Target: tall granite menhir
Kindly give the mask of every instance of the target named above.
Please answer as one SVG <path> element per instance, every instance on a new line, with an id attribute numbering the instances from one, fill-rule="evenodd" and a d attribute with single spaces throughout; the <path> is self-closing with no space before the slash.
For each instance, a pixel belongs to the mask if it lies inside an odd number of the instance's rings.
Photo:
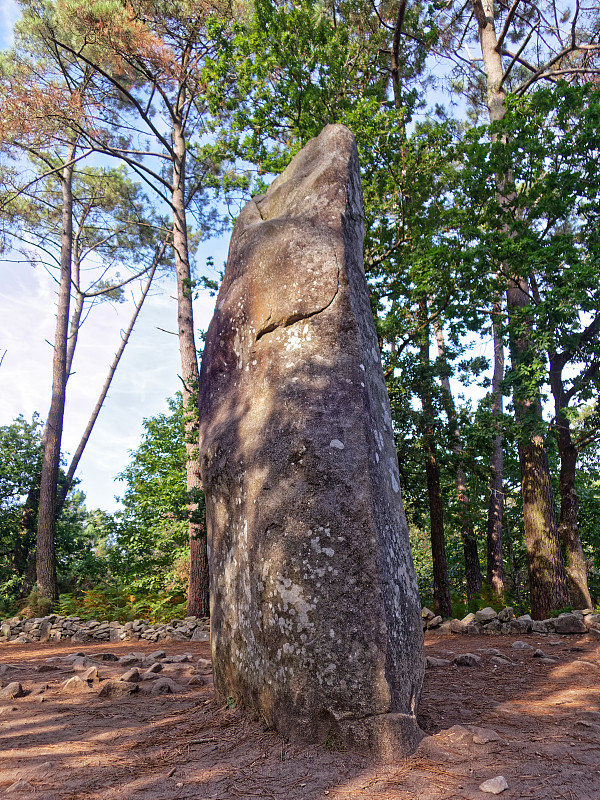
<path id="1" fill-rule="evenodd" d="M 234 228 L 226 271 L 204 347 L 200 383 L 200 444 L 207 511 L 211 581 L 211 624 L 215 685 L 222 696 L 231 697 L 291 739 L 318 742 L 332 741 L 389 757 L 410 753 L 422 736 L 415 717 L 423 678 L 423 643 L 419 599 L 400 490 L 389 406 L 364 273 L 362 194 L 354 136 L 343 126 L 329 125 L 299 153 L 267 192 L 246 204 Z"/>

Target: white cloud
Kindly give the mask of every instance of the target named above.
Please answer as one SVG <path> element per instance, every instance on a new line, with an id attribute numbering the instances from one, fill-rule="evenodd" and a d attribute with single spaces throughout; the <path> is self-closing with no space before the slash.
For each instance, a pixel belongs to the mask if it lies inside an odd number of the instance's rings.
<path id="1" fill-rule="evenodd" d="M 139 446 L 143 420 L 167 410 L 166 399 L 180 389 L 180 365 L 177 336 L 158 330 L 176 331 L 176 305 L 173 285 L 165 283 L 147 299 L 114 378 L 106 400 L 81 461 L 77 476 L 86 495 L 88 508 L 100 507 L 110 511 L 115 508 L 114 494 L 123 494 L 124 486 L 114 482 L 115 477 L 129 462 L 129 451 Z M 52 350 L 47 341 L 53 341 L 55 320 L 56 283 L 40 268 L 0 261 L 0 355 L 7 350 L 0 371 L 0 425 L 8 424 L 21 412 L 29 419 L 35 410 L 45 419 L 51 396 Z M 120 333 L 128 324 L 133 304 L 129 302 L 115 306 L 105 304 L 94 309 L 81 330 L 71 377 L 68 386 L 62 451 L 72 454 L 76 448 L 105 379 L 108 367 L 120 342 Z M 207 329 L 215 301 L 204 291 L 195 304 L 195 329 Z M 210 244 L 210 249 L 222 253 L 226 243 Z"/>
<path id="2" fill-rule="evenodd" d="M 0 48 L 4 49 L 11 46 L 13 42 L 13 27 L 20 15 L 20 11 L 17 3 L 12 0 L 0 0 Z"/>

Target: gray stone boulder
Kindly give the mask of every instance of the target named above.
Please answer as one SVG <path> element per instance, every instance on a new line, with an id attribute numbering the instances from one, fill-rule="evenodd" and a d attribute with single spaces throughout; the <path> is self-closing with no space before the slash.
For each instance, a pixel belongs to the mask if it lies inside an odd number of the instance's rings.
<path id="1" fill-rule="evenodd" d="M 233 231 L 227 265 L 203 352 L 199 394 L 201 471 L 205 495 L 211 569 L 211 643 L 217 692 L 258 713 L 265 721 L 290 739 L 323 742 L 330 736 L 345 745 L 397 757 L 413 751 L 422 735 L 415 720 L 424 669 L 422 618 L 402 501 L 389 405 L 364 272 L 362 192 L 356 144 L 348 128 L 330 124 L 300 152 L 264 195 L 253 199 L 243 208 Z"/>
<path id="2" fill-rule="evenodd" d="M 10 700 L 18 698 L 23 696 L 24 692 L 22 686 L 20 682 L 11 682 L 5 687 L 0 689 L 0 699 L 5 700 Z"/>
<path id="3" fill-rule="evenodd" d="M 103 697 L 116 698 L 131 695 L 139 690 L 139 685 L 135 682 L 124 681 L 116 679 L 112 679 L 106 681 L 101 687 L 98 692 L 98 697 Z"/>
<path id="4" fill-rule="evenodd" d="M 488 623 L 495 619 L 498 615 L 494 609 L 490 607 L 487 607 L 482 609 L 475 612 L 475 622 L 479 623 L 484 624 Z"/>
<path id="5" fill-rule="evenodd" d="M 588 629 L 585 624 L 581 616 L 573 613 L 565 613 L 559 615 L 554 621 L 554 629 L 556 633 L 563 634 L 568 634 L 587 633 Z"/>
<path id="6" fill-rule="evenodd" d="M 514 615 L 514 611 L 512 607 L 506 607 L 499 612 L 498 613 L 498 619 L 501 622 L 508 622 L 512 619 Z"/>
<path id="7" fill-rule="evenodd" d="M 465 653 L 463 654 L 459 654 L 454 657 L 452 661 L 455 665 L 460 666 L 466 666 L 471 667 L 478 666 L 481 661 L 481 657 L 475 654 L 471 653 Z"/>

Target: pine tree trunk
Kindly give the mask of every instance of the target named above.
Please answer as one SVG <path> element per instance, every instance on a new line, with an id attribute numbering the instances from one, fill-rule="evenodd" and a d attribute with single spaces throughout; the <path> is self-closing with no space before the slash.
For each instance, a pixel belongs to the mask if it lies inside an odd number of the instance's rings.
<path id="1" fill-rule="evenodd" d="M 430 361 L 429 350 L 429 330 L 427 301 L 424 297 L 419 302 L 420 321 L 423 328 L 419 350 L 422 373 L 419 389 L 423 415 L 423 437 L 426 453 L 426 472 L 430 517 L 430 526 L 434 587 L 433 601 L 435 614 L 444 617 L 452 617 L 452 612 L 444 533 L 443 502 L 441 491 L 440 473 L 436 449 L 435 437 L 432 425 L 434 413 L 429 384 L 430 377 L 429 372 Z"/>
<path id="2" fill-rule="evenodd" d="M 465 572 L 467 597 L 471 598 L 481 590 L 482 580 L 476 535 L 473 527 L 469 497 L 463 465 L 462 453 L 463 451 L 458 419 L 451 389 L 449 377 L 444 373 L 440 381 L 445 394 L 445 403 L 448 420 L 454 438 L 453 451 L 458 460 L 456 471 L 455 481 L 459 511 L 459 520 L 465 565 Z M 439 357 L 446 367 L 447 363 L 443 331 L 439 321 L 434 324 Z"/>
<path id="3" fill-rule="evenodd" d="M 524 513 L 525 540 L 528 558 L 532 616 L 537 619 L 547 617 L 552 610 L 566 606 L 569 600 L 565 572 L 558 537 L 547 455 L 542 438 L 537 431 L 542 422 L 538 390 L 535 398 L 521 386 L 514 389 L 515 418 L 520 431 L 521 442 L 519 453 Z M 487 85 L 487 101 L 491 123 L 501 121 L 506 113 L 505 94 L 502 88 L 503 67 L 495 28 L 493 0 L 472 0 L 474 14 L 477 20 Z M 522 313 L 529 303 L 527 282 L 518 274 L 518 267 L 506 264 L 506 271 L 514 275 L 506 293 L 509 318 L 514 319 L 515 314 L 519 316 L 519 326 L 523 327 Z M 518 374 L 518 368 L 528 360 L 533 346 L 526 332 L 516 335 L 513 331 L 510 342 L 512 367 Z M 498 198 L 501 206 L 509 204 L 513 176 L 505 174 L 497 176 Z"/>
<path id="4" fill-rule="evenodd" d="M 187 490 L 189 494 L 189 524 L 190 564 L 187 609 L 188 616 L 209 616 L 209 592 L 206 532 L 198 518 L 198 503 L 201 486 L 198 439 L 198 418 L 197 395 L 199 379 L 198 359 L 194 331 L 191 274 L 189 259 L 185 205 L 185 137 L 180 121 L 176 120 L 173 127 L 173 143 L 175 155 L 173 167 L 173 240 L 177 281 L 178 319 L 178 330 L 183 386 L 183 404 L 187 453 L 186 476 Z"/>
<path id="5" fill-rule="evenodd" d="M 36 565 L 37 573 L 38 593 L 53 605 L 58 601 L 58 589 L 55 558 L 55 515 L 67 378 L 67 357 L 71 279 L 72 249 L 72 212 L 73 206 L 72 193 L 73 159 L 76 147 L 71 145 L 61 174 L 62 192 L 62 220 L 60 276 L 53 360 L 52 399 L 46 423 L 45 440 L 41 473 L 38 518 Z"/>
<path id="6" fill-rule="evenodd" d="M 569 359 L 567 354 L 554 354 L 550 354 L 550 383 L 555 405 L 555 424 L 558 436 L 558 449 L 561 462 L 559 484 L 561 502 L 558 534 L 564 546 L 566 555 L 566 568 L 572 604 L 575 609 L 592 608 L 592 602 L 588 585 L 588 569 L 578 530 L 578 499 L 575 482 L 577 458 L 577 450 L 572 440 L 569 420 L 565 412 L 569 400 L 565 396 L 562 374 L 564 368 Z"/>
<path id="7" fill-rule="evenodd" d="M 492 414 L 494 418 L 497 432 L 494 441 L 490 465 L 491 476 L 489 487 L 489 497 L 487 521 L 487 583 L 498 597 L 502 596 L 504 591 L 503 570 L 502 535 L 504 501 L 503 486 L 503 437 L 499 430 L 499 419 L 503 412 L 503 400 L 501 385 L 504 373 L 504 350 L 499 328 L 499 318 L 501 310 L 501 303 L 497 301 L 493 305 L 492 320 L 494 355 L 494 365 L 492 381 Z"/>
<path id="8" fill-rule="evenodd" d="M 561 503 L 558 532 L 566 552 L 566 570 L 568 578 L 572 604 L 575 609 L 593 608 L 588 585 L 588 570 L 578 530 L 578 497 L 575 483 L 577 452 L 571 437 L 568 419 L 562 415 L 557 418 L 558 436 L 558 446 L 561 462 L 559 484 Z"/>
<path id="9" fill-rule="evenodd" d="M 537 388 L 533 390 L 518 384 L 513 388 L 513 399 L 519 438 L 519 458 L 522 488 L 525 541 L 527 553 L 531 603 L 531 613 L 534 619 L 545 619 L 554 610 L 565 607 L 569 604 L 569 594 L 556 523 L 556 516 L 548 460 L 543 438 L 539 431 L 542 426 L 541 405 Z M 514 322 L 515 315 L 519 314 L 519 327 L 522 332 L 519 336 L 512 334 L 510 342 L 512 369 L 518 374 L 519 368 L 526 360 L 531 346 L 527 335 L 527 321 L 522 316 L 529 303 L 526 282 L 515 280 L 507 290 L 507 305 L 510 321 Z"/>

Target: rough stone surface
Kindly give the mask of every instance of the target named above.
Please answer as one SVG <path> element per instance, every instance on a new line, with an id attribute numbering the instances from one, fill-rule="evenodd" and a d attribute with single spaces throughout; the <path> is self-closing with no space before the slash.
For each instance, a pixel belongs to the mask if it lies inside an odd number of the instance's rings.
<path id="1" fill-rule="evenodd" d="M 458 654 L 453 658 L 452 662 L 458 666 L 467 666 L 471 667 L 479 665 L 481 661 L 481 657 L 471 653 L 465 653 L 463 654 Z"/>
<path id="2" fill-rule="evenodd" d="M 572 633 L 586 633 L 588 630 L 582 618 L 575 614 L 569 613 L 561 614 L 561 615 L 554 620 L 554 628 L 556 632 L 561 634 Z"/>
<path id="3" fill-rule="evenodd" d="M 199 395 L 202 478 L 206 496 L 211 572 L 211 630 L 215 684 L 219 693 L 257 711 L 266 721 L 291 739 L 324 742 L 328 737 L 349 746 L 397 756 L 414 750 L 421 735 L 415 718 L 424 670 L 422 618 L 401 498 L 390 411 L 364 273 L 362 196 L 356 145 L 348 129 L 333 124 L 308 144 L 264 194 L 247 203 L 234 227 L 227 266 L 203 353 Z"/>
<path id="4" fill-rule="evenodd" d="M 502 776 L 498 776 L 482 783 L 479 787 L 480 790 L 487 793 L 498 794 L 509 788 L 506 779 Z"/>
<path id="5" fill-rule="evenodd" d="M 15 699 L 23 696 L 23 691 L 22 686 L 20 682 L 12 682 L 0 690 L 0 699 L 7 700 Z"/>
<path id="6" fill-rule="evenodd" d="M 98 693 L 98 696 L 103 697 L 115 697 L 126 696 L 138 691 L 139 688 L 138 683 L 119 680 L 107 680 L 102 686 Z"/>
<path id="7" fill-rule="evenodd" d="M 90 691 L 90 689 L 86 681 L 78 676 L 74 676 L 69 679 L 65 681 L 62 687 L 63 691 L 73 694 L 86 693 Z"/>
<path id="8" fill-rule="evenodd" d="M 484 624 L 490 622 L 498 616 L 497 612 L 491 607 L 487 607 L 482 609 L 475 612 L 475 622 Z"/>

